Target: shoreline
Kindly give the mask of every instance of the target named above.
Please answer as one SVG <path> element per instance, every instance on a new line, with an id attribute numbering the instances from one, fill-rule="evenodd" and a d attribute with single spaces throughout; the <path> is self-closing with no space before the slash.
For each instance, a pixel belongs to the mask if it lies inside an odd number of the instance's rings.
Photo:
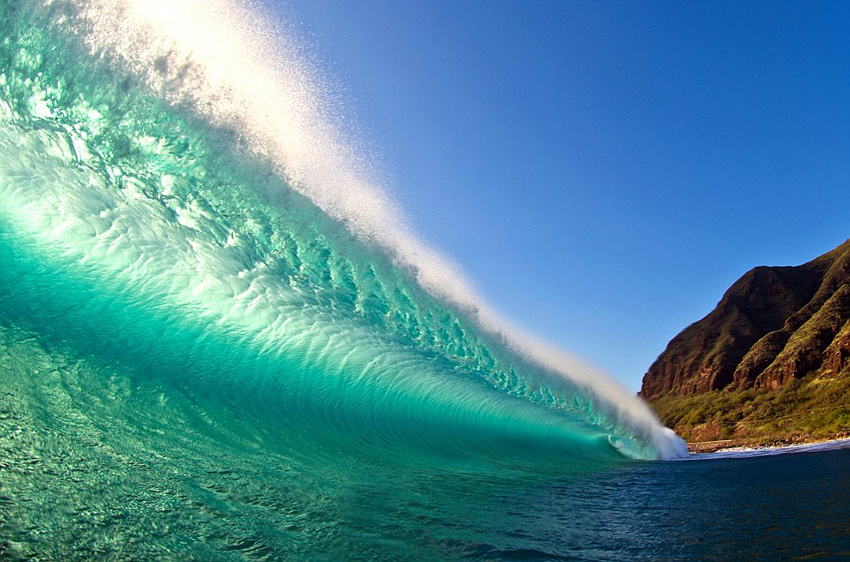
<path id="1" fill-rule="evenodd" d="M 690 455 L 716 455 L 746 453 L 778 454 L 785 452 L 795 452 L 800 451 L 834 449 L 850 447 L 850 435 L 842 435 L 831 438 L 804 440 L 794 442 L 772 441 L 752 441 L 748 443 L 743 439 L 736 440 L 732 439 L 719 441 L 687 443 Z"/>

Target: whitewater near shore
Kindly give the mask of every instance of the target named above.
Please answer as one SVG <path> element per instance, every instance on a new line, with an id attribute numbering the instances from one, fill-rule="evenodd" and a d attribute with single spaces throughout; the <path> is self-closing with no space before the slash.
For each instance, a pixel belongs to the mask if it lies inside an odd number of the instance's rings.
<path id="1" fill-rule="evenodd" d="M 763 444 L 736 444 L 735 440 L 695 443 L 688 443 L 690 457 L 707 455 L 716 456 L 724 456 L 728 453 L 732 456 L 738 453 L 757 455 L 758 454 L 774 454 L 800 452 L 813 452 L 838 449 L 850 447 L 850 438 L 844 437 L 838 439 L 818 440 L 790 443 L 780 443 L 770 442 Z"/>

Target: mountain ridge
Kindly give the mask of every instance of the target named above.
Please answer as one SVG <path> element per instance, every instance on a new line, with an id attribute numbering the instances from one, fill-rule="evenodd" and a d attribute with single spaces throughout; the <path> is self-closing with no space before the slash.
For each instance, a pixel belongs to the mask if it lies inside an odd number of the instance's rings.
<path id="1" fill-rule="evenodd" d="M 640 395 L 651 400 L 671 393 L 679 396 L 704 393 L 729 387 L 743 389 L 750 387 L 776 389 L 792 378 L 800 378 L 827 362 L 831 369 L 845 368 L 850 349 L 845 341 L 838 342 L 829 357 L 822 356 L 838 336 L 850 328 L 850 238 L 834 249 L 800 266 L 758 266 L 747 272 L 729 288 L 713 311 L 678 334 L 651 366 L 644 377 Z"/>
<path id="2" fill-rule="evenodd" d="M 799 266 L 759 266 L 750 270 L 733 283 L 710 313 L 675 336 L 645 374 L 639 395 L 648 401 L 664 423 L 691 442 L 738 438 L 767 443 L 840 436 L 850 432 L 850 243 L 850 238 L 836 248 Z"/>

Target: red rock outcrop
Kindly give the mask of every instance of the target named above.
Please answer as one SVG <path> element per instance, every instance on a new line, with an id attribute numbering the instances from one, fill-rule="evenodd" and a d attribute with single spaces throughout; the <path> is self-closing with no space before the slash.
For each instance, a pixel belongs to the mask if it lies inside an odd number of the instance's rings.
<path id="1" fill-rule="evenodd" d="M 712 312 L 677 335 L 645 374 L 640 395 L 651 400 L 669 394 L 680 395 L 699 394 L 714 390 L 747 388 L 772 389 L 816 371 L 838 375 L 850 366 L 850 239 L 837 248 L 810 262 L 796 267 L 755 267 L 732 285 Z"/>

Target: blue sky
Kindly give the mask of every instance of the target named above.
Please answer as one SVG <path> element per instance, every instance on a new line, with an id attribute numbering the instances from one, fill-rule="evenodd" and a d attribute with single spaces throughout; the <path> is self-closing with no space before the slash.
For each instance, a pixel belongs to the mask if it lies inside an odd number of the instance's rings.
<path id="1" fill-rule="evenodd" d="M 377 154 L 389 187 L 423 237 L 460 264 L 489 303 L 517 323 L 606 370 L 635 392 L 645 371 L 676 333 L 709 312 L 736 278 L 755 265 L 797 265 L 831 249 L 850 236 L 850 2 L 490 2 L 293 0 L 274 9 L 295 25 L 311 55 L 341 89 L 344 108 Z"/>

